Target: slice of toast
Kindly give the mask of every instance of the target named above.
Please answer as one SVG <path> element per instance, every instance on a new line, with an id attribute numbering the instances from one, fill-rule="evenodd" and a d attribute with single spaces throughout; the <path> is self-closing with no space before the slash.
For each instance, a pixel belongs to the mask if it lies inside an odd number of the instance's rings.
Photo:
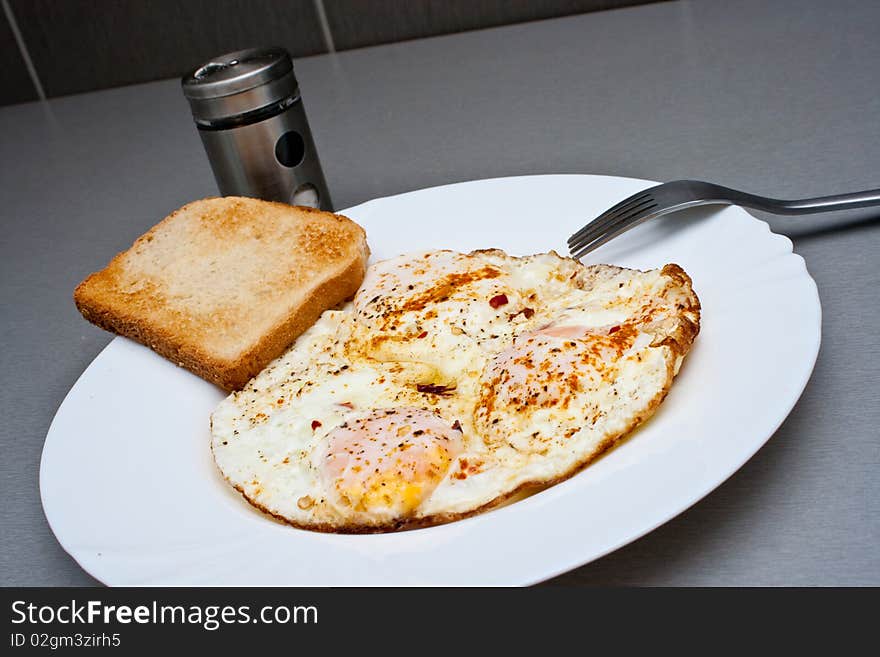
<path id="1" fill-rule="evenodd" d="M 314 209 L 239 197 L 201 199 L 178 209 L 134 242 L 131 248 L 117 255 L 106 268 L 89 276 L 74 291 L 75 306 L 92 323 L 145 344 L 169 360 L 228 390 L 237 390 L 292 344 L 296 337 L 312 325 L 325 310 L 354 295 L 364 277 L 369 252 L 364 230 L 346 217 Z"/>

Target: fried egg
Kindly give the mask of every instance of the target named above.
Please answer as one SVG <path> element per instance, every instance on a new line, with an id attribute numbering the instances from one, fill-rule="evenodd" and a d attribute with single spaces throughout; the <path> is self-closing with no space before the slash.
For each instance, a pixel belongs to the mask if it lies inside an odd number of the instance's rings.
<path id="1" fill-rule="evenodd" d="M 651 415 L 665 397 L 699 329 L 700 307 L 688 276 L 677 264 L 645 272 L 604 265 L 586 266 L 552 252 L 516 258 L 496 249 L 466 254 L 437 250 L 404 255 L 372 265 L 352 303 L 325 313 L 292 347 L 238 392 L 225 399 L 211 416 L 212 452 L 222 475 L 256 507 L 295 526 L 323 531 L 350 532 L 386 531 L 452 521 L 501 504 L 520 491 L 538 489 L 571 477 Z"/>

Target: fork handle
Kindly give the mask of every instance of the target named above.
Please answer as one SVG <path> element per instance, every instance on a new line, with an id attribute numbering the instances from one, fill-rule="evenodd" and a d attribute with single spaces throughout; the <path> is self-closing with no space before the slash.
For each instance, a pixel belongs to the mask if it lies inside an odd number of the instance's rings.
<path id="1" fill-rule="evenodd" d="M 786 215 L 796 215 L 855 209 L 876 206 L 880 206 L 880 189 L 869 190 L 845 194 L 793 200 L 776 199 L 758 196 L 730 189 L 724 188 L 729 194 L 728 198 L 732 203 L 775 214 Z"/>

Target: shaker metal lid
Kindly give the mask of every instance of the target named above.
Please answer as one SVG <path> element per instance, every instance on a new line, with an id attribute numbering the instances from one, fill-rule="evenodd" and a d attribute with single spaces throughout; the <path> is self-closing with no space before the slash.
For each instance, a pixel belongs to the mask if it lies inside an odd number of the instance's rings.
<path id="1" fill-rule="evenodd" d="M 279 47 L 266 47 L 235 51 L 214 58 L 182 78 L 181 82 L 184 94 L 189 101 L 192 113 L 197 124 L 202 128 L 215 129 L 250 120 L 254 113 L 275 106 L 283 108 L 298 98 L 299 92 L 291 58 L 287 51 Z"/>
<path id="2" fill-rule="evenodd" d="M 287 51 L 279 47 L 267 47 L 235 51 L 213 58 L 184 77 L 182 83 L 184 93 L 188 98 L 205 99 L 222 97 L 243 92 L 281 78 L 293 70 L 291 58 Z"/>

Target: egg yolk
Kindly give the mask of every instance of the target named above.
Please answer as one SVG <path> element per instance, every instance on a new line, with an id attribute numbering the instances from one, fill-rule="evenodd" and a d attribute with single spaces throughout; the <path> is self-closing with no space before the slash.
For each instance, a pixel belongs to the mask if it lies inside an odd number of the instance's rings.
<path id="1" fill-rule="evenodd" d="M 490 441 L 503 439 L 508 429 L 506 420 L 511 416 L 528 416 L 538 409 L 557 408 L 567 408 L 569 403 L 580 390 L 583 376 L 587 375 L 590 354 L 585 350 L 585 343 L 578 340 L 560 340 L 555 333 L 549 335 L 542 333 L 530 335 L 516 341 L 513 347 L 499 353 L 488 365 L 481 385 L 480 398 L 475 417 L 485 436 Z"/>
<path id="2" fill-rule="evenodd" d="M 415 408 L 375 409 L 366 416 L 344 423 L 330 432 L 321 470 L 321 475 L 331 503 L 342 509 L 366 515 L 377 520 L 406 518 L 430 495 L 446 474 L 452 462 L 462 449 L 462 433 L 434 412 Z"/>
<path id="3" fill-rule="evenodd" d="M 512 346 L 496 355 L 489 363 L 482 377 L 478 403 L 474 416 L 476 427 L 489 445 L 507 443 L 512 435 L 535 423 L 534 417 L 540 417 L 549 422 L 568 422 L 597 390 L 612 383 L 616 374 L 616 364 L 633 342 L 635 330 L 616 326 L 609 335 L 609 329 L 580 326 L 552 326 L 517 338 Z M 540 430 L 531 435 L 537 441 Z M 536 443 L 536 452 L 542 448 Z"/>

